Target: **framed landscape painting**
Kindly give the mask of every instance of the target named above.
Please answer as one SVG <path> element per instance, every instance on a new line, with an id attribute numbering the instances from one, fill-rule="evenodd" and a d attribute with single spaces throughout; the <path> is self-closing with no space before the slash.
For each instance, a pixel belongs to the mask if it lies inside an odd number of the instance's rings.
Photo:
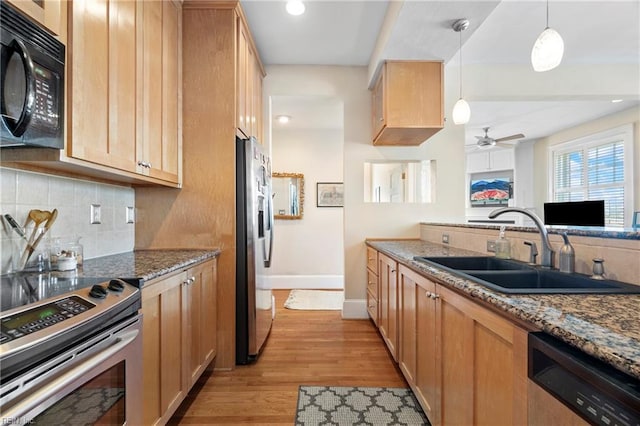
<path id="1" fill-rule="evenodd" d="M 470 185 L 470 201 L 471 207 L 486 207 L 507 206 L 509 198 L 511 197 L 511 183 L 509 178 L 494 178 L 490 179 L 483 179 L 471 180 Z"/>

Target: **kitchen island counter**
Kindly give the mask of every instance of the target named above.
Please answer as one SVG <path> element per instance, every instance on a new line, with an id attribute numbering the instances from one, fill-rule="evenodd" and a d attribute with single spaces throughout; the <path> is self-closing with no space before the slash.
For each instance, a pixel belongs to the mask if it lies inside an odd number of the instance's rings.
<path id="1" fill-rule="evenodd" d="M 419 240 L 377 240 L 371 239 L 366 241 L 367 245 L 387 255 L 427 277 L 465 294 L 472 299 L 478 300 L 509 318 L 528 324 L 566 342 L 640 380 L 640 317 L 637 312 L 640 305 L 640 295 L 589 295 L 541 294 L 523 295 L 507 294 L 492 290 L 479 284 L 419 261 L 413 260 L 414 256 L 476 256 L 484 254 Z"/>

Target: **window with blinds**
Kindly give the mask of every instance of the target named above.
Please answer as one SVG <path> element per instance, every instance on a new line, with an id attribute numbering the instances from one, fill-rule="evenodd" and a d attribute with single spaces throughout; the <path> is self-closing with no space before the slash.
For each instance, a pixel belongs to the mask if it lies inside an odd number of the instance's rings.
<path id="1" fill-rule="evenodd" d="M 632 186 L 633 182 L 631 162 L 633 158 L 632 150 L 633 146 L 631 126 L 626 126 L 617 129 L 550 148 L 553 163 L 552 172 L 552 193 L 551 199 L 556 202 L 595 200 L 605 200 L 605 226 L 622 227 L 629 221 L 633 204 L 632 198 L 633 192 Z"/>

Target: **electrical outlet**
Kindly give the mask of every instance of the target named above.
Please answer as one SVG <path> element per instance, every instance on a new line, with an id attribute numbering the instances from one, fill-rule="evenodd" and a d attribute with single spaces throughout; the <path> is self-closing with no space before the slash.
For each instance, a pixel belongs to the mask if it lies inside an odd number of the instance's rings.
<path id="1" fill-rule="evenodd" d="M 101 205 L 99 204 L 91 204 L 91 210 L 90 223 L 93 224 L 101 224 Z"/>
<path id="2" fill-rule="evenodd" d="M 495 253 L 495 240 L 487 240 L 486 247 L 487 252 L 491 252 Z"/>
<path id="3" fill-rule="evenodd" d="M 442 234 L 442 243 L 447 244 L 449 244 L 449 234 Z"/>
<path id="4" fill-rule="evenodd" d="M 135 218 L 134 207 L 130 206 L 127 206 L 126 209 L 126 223 L 128 224 L 132 224 L 135 222 Z"/>

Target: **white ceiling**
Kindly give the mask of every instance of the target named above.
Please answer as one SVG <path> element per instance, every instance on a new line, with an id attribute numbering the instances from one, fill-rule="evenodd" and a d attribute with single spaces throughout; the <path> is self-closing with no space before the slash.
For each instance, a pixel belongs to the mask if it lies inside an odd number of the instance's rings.
<path id="1" fill-rule="evenodd" d="M 241 0 L 264 64 L 377 65 L 370 62 L 385 59 L 439 59 L 457 67 L 459 38 L 450 26 L 458 17 L 470 19 L 470 26 L 463 34 L 463 57 L 465 81 L 469 72 L 468 67 L 485 67 L 503 72 L 511 67 L 533 73 L 529 66 L 531 46 L 545 25 L 545 0 L 508 0 L 498 1 L 470 0 L 409 0 L 391 5 L 387 1 L 365 0 L 352 1 L 306 0 L 306 14 L 297 17 L 286 14 L 283 1 L 255 0 Z M 549 0 L 549 24 L 561 34 L 565 43 L 565 53 L 561 67 L 572 69 L 560 92 L 580 78 L 581 70 L 592 72 L 593 65 L 604 64 L 623 67 L 632 63 L 631 82 L 625 86 L 626 93 L 615 92 L 608 96 L 606 88 L 602 88 L 597 96 L 582 95 L 564 99 L 509 93 L 509 99 L 493 100 L 491 94 L 474 93 L 470 99 L 472 119 L 465 127 L 467 144 L 474 143 L 474 135 L 482 135 L 482 127 L 489 126 L 491 136 L 497 138 L 523 132 L 527 139 L 536 139 L 575 125 L 640 104 L 640 0 Z M 377 41 L 387 14 L 390 30 Z M 608 76 L 591 77 L 594 87 L 599 86 Z M 624 102 L 615 104 L 610 102 L 611 97 L 622 97 Z"/>

